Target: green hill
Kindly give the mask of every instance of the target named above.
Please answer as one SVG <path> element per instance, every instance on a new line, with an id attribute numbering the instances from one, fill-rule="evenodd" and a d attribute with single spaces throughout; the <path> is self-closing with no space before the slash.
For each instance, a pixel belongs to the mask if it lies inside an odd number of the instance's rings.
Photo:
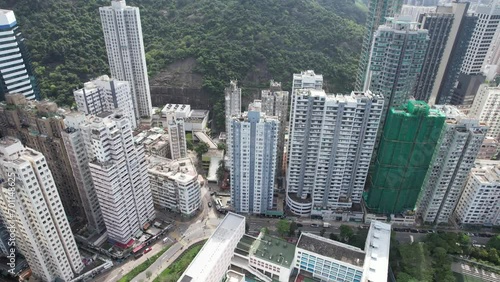
<path id="1" fill-rule="evenodd" d="M 148 67 L 151 76 L 175 61 L 191 57 L 196 58 L 198 71 L 203 75 L 203 87 L 217 99 L 229 79 L 242 79 L 257 68 L 264 65 L 275 80 L 282 81 L 287 86 L 290 82 L 292 73 L 309 68 L 323 74 L 331 92 L 346 92 L 351 90 L 361 45 L 365 13 L 363 6 L 353 0 L 158 0 L 128 0 L 127 4 L 140 7 Z M 73 103 L 72 90 L 82 85 L 86 80 L 109 72 L 97 7 L 109 5 L 111 0 L 0 0 L 0 8 L 14 10 L 28 45 L 43 95 L 54 99 L 61 104 Z"/>

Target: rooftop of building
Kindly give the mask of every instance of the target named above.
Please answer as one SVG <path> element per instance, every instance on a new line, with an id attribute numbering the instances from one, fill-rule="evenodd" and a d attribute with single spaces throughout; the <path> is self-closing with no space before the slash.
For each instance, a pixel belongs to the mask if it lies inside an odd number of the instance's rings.
<path id="1" fill-rule="evenodd" d="M 171 110 L 178 111 L 190 111 L 190 105 L 186 104 L 167 104 L 162 108 L 162 112 L 171 111 Z"/>
<path id="2" fill-rule="evenodd" d="M 297 248 L 303 249 L 318 254 L 359 267 L 363 267 L 364 262 L 365 258 L 365 252 L 358 248 L 336 241 L 332 240 L 316 235 L 309 233 L 303 232 L 300 237 L 297 243 Z"/>
<path id="3" fill-rule="evenodd" d="M 301 71 L 301 73 L 299 73 L 293 74 L 293 78 L 295 79 L 297 78 L 308 77 L 312 77 L 321 78 L 319 79 L 323 80 L 323 75 L 319 74 L 315 74 L 314 70 L 304 70 L 306 71 Z"/>
<path id="4" fill-rule="evenodd" d="M 209 110 L 201 110 L 193 109 L 190 114 L 188 118 L 195 119 L 197 118 L 202 119 L 208 116 L 209 112 Z"/>
<path id="5" fill-rule="evenodd" d="M 471 171 L 471 175 L 477 179 L 482 183 L 486 184 L 493 183 L 500 183 L 500 160 L 476 160 L 475 167 Z"/>
<path id="6" fill-rule="evenodd" d="M 377 221 L 372 221 L 371 223 L 369 232 L 367 238 L 367 245 L 364 269 L 363 276 L 364 277 L 363 281 L 386 281 L 388 276 L 389 255 L 390 247 L 391 229 L 391 225 L 389 224 Z"/>
<path id="7" fill-rule="evenodd" d="M 228 270 L 226 274 L 226 278 L 225 282 L 236 282 L 245 281 L 245 275 L 241 273 L 237 272 L 233 270 Z"/>
<path id="8" fill-rule="evenodd" d="M 394 114 L 402 114 L 408 116 L 418 116 L 439 117 L 446 117 L 445 113 L 438 109 L 431 109 L 429 105 L 423 101 L 411 100 L 406 104 L 396 108 L 394 107 L 389 110 Z"/>
<path id="9" fill-rule="evenodd" d="M 278 238 L 265 235 L 264 236 L 262 232 L 257 239 L 251 245 L 249 250 L 249 254 L 255 256 L 256 258 L 264 260 L 268 262 L 288 268 L 290 267 L 294 259 L 295 251 L 295 245 L 289 243 L 283 240 Z"/>
<path id="10" fill-rule="evenodd" d="M 230 240 L 235 237 L 237 231 L 245 226 L 245 216 L 240 215 L 229 212 L 224 218 L 210 238 L 207 241 L 199 252 L 181 276 L 181 281 L 207 281 L 206 277 L 217 264 L 220 264 L 220 260 L 229 244 Z"/>
<path id="11" fill-rule="evenodd" d="M 149 167 L 149 171 L 152 173 L 159 174 L 169 178 L 170 179 L 180 182 L 196 180 L 198 176 L 197 170 L 193 163 L 189 157 L 173 160 L 153 155 L 148 157 Z"/>

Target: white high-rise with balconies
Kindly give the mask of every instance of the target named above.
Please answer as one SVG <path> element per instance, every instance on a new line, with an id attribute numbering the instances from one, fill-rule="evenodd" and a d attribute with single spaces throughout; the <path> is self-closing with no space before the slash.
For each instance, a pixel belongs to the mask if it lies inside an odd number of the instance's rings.
<path id="1" fill-rule="evenodd" d="M 58 278 L 64 281 L 69 281 L 84 268 L 74 237 L 65 213 L 50 170 L 44 157 L 41 153 L 29 148 L 25 148 L 18 139 L 7 137 L 0 140 L 0 176 L 3 180 L 0 196 L 0 213 L 4 221 L 15 233 L 15 247 L 26 259 L 34 276 L 44 281 L 54 281 Z"/>
<path id="2" fill-rule="evenodd" d="M 127 6 L 125 0 L 111 0 L 111 6 L 99 8 L 107 53 L 112 78 L 124 81 L 128 81 L 130 84 L 135 113 L 137 118 L 148 117 L 152 117 L 152 106 L 147 69 L 139 8 L 135 7 Z"/>
<path id="3" fill-rule="evenodd" d="M 74 91 L 75 102 L 76 102 L 78 111 L 88 114 L 96 115 L 105 112 L 118 110 L 129 119 L 133 128 L 137 128 L 137 118 L 134 109 L 132 97 L 130 93 L 130 84 L 126 81 L 121 81 L 109 78 L 107 75 L 103 75 L 94 80 L 85 83 L 83 88 Z"/>
<path id="4" fill-rule="evenodd" d="M 231 134 L 231 121 L 232 117 L 241 115 L 241 89 L 237 85 L 237 81 L 233 79 L 230 83 L 229 87 L 225 88 L 225 128 L 227 136 L 226 143 L 227 147 L 226 154 L 226 161 L 225 166 L 229 169 L 231 165 L 231 156 L 232 148 L 231 139 L 232 141 Z"/>
<path id="5" fill-rule="evenodd" d="M 266 117 L 265 114 L 256 111 L 244 112 L 240 117 L 232 117 L 230 122 L 231 142 L 232 145 L 230 173 L 231 193 L 231 204 L 236 212 L 255 214 L 263 214 L 267 211 L 273 209 L 273 197 L 277 159 L 277 147 L 279 123 L 276 117 Z"/>
<path id="6" fill-rule="evenodd" d="M 459 224 L 482 225 L 500 225 L 500 161 L 478 161 L 475 166 L 471 171 L 468 178 L 463 192 L 461 195 L 454 213 L 455 219 Z"/>
<path id="7" fill-rule="evenodd" d="M 309 89 L 295 90 L 295 104 L 290 123 L 294 125 L 291 129 L 287 179 L 287 204 L 293 213 L 303 216 L 312 213 L 324 214 L 337 210 L 347 210 L 351 208 L 353 203 L 360 203 L 384 104 L 383 97 L 369 92 L 353 92 L 349 95 L 327 95 L 324 90 Z"/>
<path id="8" fill-rule="evenodd" d="M 82 134 L 90 163 L 90 170 L 108 234 L 110 239 L 126 245 L 136 232 L 144 227 L 144 225 L 154 219 L 155 215 L 143 146 L 135 147 L 130 124 L 127 118 L 119 114 L 104 113 L 99 116 L 89 118 L 87 122 L 81 125 Z"/>
<path id="9" fill-rule="evenodd" d="M 482 84 L 479 88 L 478 93 L 475 98 L 471 108 L 469 112 L 469 115 L 478 119 L 489 127 L 487 134 L 488 137 L 496 138 L 500 142 L 500 86 L 492 87 L 487 84 Z"/>
<path id="10" fill-rule="evenodd" d="M 476 119 L 470 118 L 453 106 L 438 105 L 434 106 L 446 115 L 446 120 L 443 128 L 422 186 L 422 189 L 417 204 L 417 213 L 422 217 L 423 221 L 435 224 L 444 223 L 448 222 L 454 210 L 464 186 L 465 182 L 480 149 L 488 128 Z"/>

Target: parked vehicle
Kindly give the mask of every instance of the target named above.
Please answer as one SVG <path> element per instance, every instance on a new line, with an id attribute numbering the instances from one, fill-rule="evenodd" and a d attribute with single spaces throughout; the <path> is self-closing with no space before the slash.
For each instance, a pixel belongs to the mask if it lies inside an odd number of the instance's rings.
<path id="1" fill-rule="evenodd" d="M 153 248 L 149 247 L 145 249 L 143 253 L 145 254 L 151 251 L 152 249 Z"/>
<path id="2" fill-rule="evenodd" d="M 143 253 L 138 253 L 134 255 L 134 258 L 137 259 L 143 256 Z"/>
<path id="3" fill-rule="evenodd" d="M 330 227 L 330 223 L 324 222 L 323 225 L 324 228 L 326 228 Z"/>
<path id="4" fill-rule="evenodd" d="M 208 202 L 208 207 L 212 208 L 210 207 L 212 207 L 212 203 L 210 202 Z"/>
<path id="5" fill-rule="evenodd" d="M 311 227 L 315 227 L 316 228 L 321 226 L 318 224 L 313 223 L 312 225 L 311 223 Z"/>

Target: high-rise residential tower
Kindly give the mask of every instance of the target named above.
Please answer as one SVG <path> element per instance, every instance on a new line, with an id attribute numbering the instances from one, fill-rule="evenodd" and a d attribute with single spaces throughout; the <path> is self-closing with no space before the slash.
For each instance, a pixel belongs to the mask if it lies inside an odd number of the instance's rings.
<path id="1" fill-rule="evenodd" d="M 94 80 L 85 83 L 83 88 L 74 91 L 75 102 L 76 102 L 78 111 L 88 114 L 96 115 L 105 112 L 118 110 L 129 119 L 133 128 L 137 128 L 137 119 L 134 109 L 132 96 L 130 93 L 130 84 L 126 81 L 121 81 L 109 78 L 107 75 L 103 75 Z"/>
<path id="2" fill-rule="evenodd" d="M 3 219 L 12 229 L 15 233 L 16 242 L 16 248 L 26 259 L 34 276 L 44 281 L 56 281 L 58 277 L 64 281 L 69 281 L 84 268 L 78 249 L 56 188 L 54 180 L 45 158 L 40 152 L 24 147 L 18 139 L 6 137 L 0 140 L 0 176 L 6 180 L 2 185 L 0 196 L 0 213 Z"/>
<path id="3" fill-rule="evenodd" d="M 136 232 L 143 228 L 145 224 L 154 219 L 155 215 L 143 146 L 134 146 L 130 123 L 127 118 L 119 114 L 104 113 L 98 116 L 90 118 L 81 128 L 90 164 L 90 170 L 109 238 L 114 241 L 124 244 L 128 243 Z"/>
<path id="4" fill-rule="evenodd" d="M 379 27 L 374 35 L 370 58 L 364 89 L 383 96 L 385 101 L 376 143 L 374 148 L 378 148 L 380 137 L 383 133 L 386 116 L 389 108 L 402 106 L 411 98 L 415 84 L 423 64 L 429 39 L 427 30 L 420 29 L 418 23 L 412 21 L 406 17 L 399 18 L 387 18 L 386 24 Z"/>
<path id="5" fill-rule="evenodd" d="M 404 0 L 368 0 L 368 14 L 365 26 L 365 35 L 363 39 L 362 48 L 356 81 L 354 89 L 357 90 L 363 90 L 369 66 L 370 57 L 373 41 L 373 37 L 379 26 L 384 24 L 386 20 L 386 17 L 393 17 L 400 12 Z"/>
<path id="6" fill-rule="evenodd" d="M 278 118 L 279 122 L 279 128 L 277 148 L 277 171 L 276 175 L 278 176 L 284 175 L 284 171 L 282 171 L 282 167 L 285 143 L 285 134 L 286 128 L 288 124 L 287 120 L 288 118 L 288 105 L 289 95 L 288 91 L 281 91 L 281 83 L 272 81 L 270 83 L 270 89 L 262 90 L 261 93 L 262 108 L 261 111 L 268 116 L 274 116 Z"/>
<path id="7" fill-rule="evenodd" d="M 167 125 L 169 136 L 169 142 L 171 157 L 173 159 L 178 159 L 187 157 L 187 146 L 184 127 L 184 119 L 176 117 L 175 112 L 171 111 L 167 113 Z"/>
<path id="8" fill-rule="evenodd" d="M 478 86 L 486 80 L 482 73 L 482 69 L 487 62 L 487 55 L 494 42 L 495 34 L 499 33 L 500 25 L 500 0 L 492 0 L 489 5 L 482 6 L 478 6 L 476 10 L 477 21 L 462 64 L 461 71 L 451 98 L 451 104 L 460 105 L 471 105 L 477 92 Z"/>
<path id="9" fill-rule="evenodd" d="M 468 117 L 453 106 L 443 106 L 439 105 L 434 107 L 446 114 L 446 120 L 444 124 L 443 129 L 422 186 L 422 190 L 417 203 L 417 212 L 422 218 L 424 222 L 436 224 L 448 222 L 454 210 L 470 171 L 483 142 L 487 129 L 485 125 L 479 123 L 477 119 L 472 119 Z"/>
<path id="10" fill-rule="evenodd" d="M 349 95 L 327 95 L 324 90 L 309 89 L 295 90 L 295 107 L 292 113 L 293 126 L 290 140 L 289 163 L 287 177 L 287 205 L 294 214 L 304 216 L 312 213 L 323 215 L 340 210 L 349 210 L 354 203 L 359 204 L 361 199 L 383 108 L 384 99 L 379 95 L 375 95 L 370 92 L 354 92 Z"/>
<path id="11" fill-rule="evenodd" d="M 232 139 L 230 135 L 231 133 L 231 121 L 232 117 L 241 115 L 241 89 L 237 85 L 237 80 L 231 80 L 229 86 L 224 90 L 225 96 L 225 128 L 227 136 L 226 142 L 227 146 L 226 155 L 226 162 L 225 164 L 226 168 L 230 168 L 231 164 L 231 160 L 232 146 L 231 141 Z"/>
<path id="12" fill-rule="evenodd" d="M 18 138 L 28 147 L 35 149 L 43 154 L 50 169 L 61 200 L 67 215 L 76 220 L 80 220 L 85 221 L 85 214 L 82 201 L 79 195 L 78 189 L 69 160 L 66 154 L 66 148 L 60 133 L 65 130 L 64 117 L 64 110 L 59 108 L 56 103 L 45 101 L 29 101 L 21 94 L 7 94 L 5 103 L 0 103 L 0 133 L 4 136 L 10 136 Z"/>
<path id="13" fill-rule="evenodd" d="M 5 94 L 10 93 L 22 93 L 28 100 L 40 99 L 40 93 L 31 64 L 31 59 L 24 42 L 24 39 L 20 31 L 13 11 L 0 9 L 0 47 L 2 56 L 0 59 L 0 101 L 5 99 Z"/>
<path id="14" fill-rule="evenodd" d="M 111 74 L 111 77 L 119 80 L 126 81 L 130 83 L 132 97 L 136 118 L 148 117 L 152 117 L 152 106 L 147 69 L 139 8 L 135 7 L 127 6 L 125 0 L 112 0 L 110 7 L 102 7 L 99 9 L 106 47 Z"/>
<path id="15" fill-rule="evenodd" d="M 231 153 L 232 159 L 230 163 L 231 203 L 236 212 L 255 214 L 263 214 L 267 211 L 273 209 L 273 197 L 277 159 L 277 147 L 279 127 L 279 122 L 276 117 L 266 117 L 263 113 L 253 111 L 243 113 L 240 117 L 232 117 L 230 123 L 232 151 Z"/>
<path id="16" fill-rule="evenodd" d="M 398 214 L 409 210 L 413 211 L 422 187 L 423 182 L 438 142 L 445 119 L 445 115 L 440 110 L 432 109 L 423 101 L 410 100 L 406 105 L 396 108 L 391 108 L 387 117 L 386 128 L 383 133 L 373 167 L 368 178 L 368 190 L 363 197 L 370 213 L 389 214 Z"/>
<path id="17" fill-rule="evenodd" d="M 461 195 L 454 213 L 454 218 L 458 224 L 483 225 L 490 225 L 500 226 L 500 161 L 478 161 L 475 166 L 471 171 L 467 180 L 464 190 Z"/>
<path id="18" fill-rule="evenodd" d="M 436 104 L 436 100 L 440 89 L 443 89 L 444 80 L 451 79 L 455 80 L 458 75 L 458 68 L 452 68 L 453 60 L 461 60 L 457 57 L 460 47 L 464 56 L 466 48 L 460 42 L 464 36 L 466 43 L 472 34 L 470 27 L 467 34 L 467 11 L 469 6 L 469 2 L 463 3 L 452 2 L 450 6 L 439 6 L 435 12 L 430 12 L 422 14 L 419 19 L 422 29 L 428 30 L 430 39 L 423 65 L 414 89 L 413 95 L 415 99 L 428 102 L 432 105 Z"/>
<path id="19" fill-rule="evenodd" d="M 489 127 L 487 134 L 488 137 L 494 138 L 500 141 L 500 86 L 491 86 L 487 84 L 482 84 L 479 88 L 478 92 L 470 110 L 469 115 L 478 119 Z"/>

